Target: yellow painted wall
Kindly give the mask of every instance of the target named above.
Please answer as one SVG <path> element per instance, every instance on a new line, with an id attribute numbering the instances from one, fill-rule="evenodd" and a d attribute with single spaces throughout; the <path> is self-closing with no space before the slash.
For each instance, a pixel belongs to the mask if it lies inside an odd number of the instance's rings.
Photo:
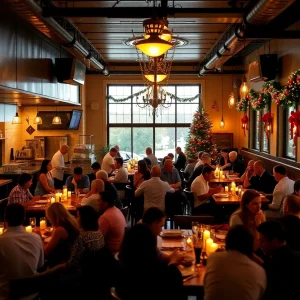
<path id="1" fill-rule="evenodd" d="M 271 54 L 277 54 L 282 60 L 282 75 L 278 80 L 280 81 L 281 85 L 285 85 L 287 81 L 290 74 L 300 68 L 300 40 L 271 40 L 270 45 L 263 46 L 246 57 L 245 64 L 247 68 L 249 64 L 257 58 L 257 56 L 265 53 L 269 54 L 269 47 Z M 276 157 L 277 153 L 277 116 L 277 108 L 276 104 L 272 103 L 271 110 L 273 117 L 273 132 L 270 138 L 270 154 Z M 253 83 L 249 82 L 249 87 L 257 91 L 261 90 L 263 82 Z M 298 137 L 297 150 L 298 150 L 297 157 L 298 162 L 300 159 L 300 142 Z M 244 143 L 243 146 L 247 148 L 247 143 Z"/>
<path id="2" fill-rule="evenodd" d="M 238 112 L 234 109 L 229 109 L 227 103 L 229 95 L 232 90 L 232 79 L 236 79 L 236 76 L 226 75 L 223 76 L 223 96 L 222 93 L 222 76 L 218 75 L 214 76 L 211 75 L 202 77 L 190 76 L 172 76 L 168 83 L 173 84 L 202 84 L 202 99 L 205 107 L 210 115 L 213 122 L 213 132 L 230 132 L 234 133 L 234 147 L 240 148 L 247 137 L 244 137 L 242 132 L 240 119 L 242 118 L 243 114 Z M 87 134 L 95 134 L 94 138 L 95 144 L 105 145 L 107 141 L 107 123 L 106 119 L 107 113 L 106 98 L 106 88 L 107 84 L 143 84 L 140 76 L 118 76 L 106 77 L 99 75 L 87 75 L 86 82 L 86 112 L 87 116 L 86 129 Z M 225 128 L 220 130 L 219 123 L 221 119 L 221 110 L 222 106 L 221 101 L 223 101 Z M 215 100 L 220 110 L 217 112 L 211 108 Z"/>

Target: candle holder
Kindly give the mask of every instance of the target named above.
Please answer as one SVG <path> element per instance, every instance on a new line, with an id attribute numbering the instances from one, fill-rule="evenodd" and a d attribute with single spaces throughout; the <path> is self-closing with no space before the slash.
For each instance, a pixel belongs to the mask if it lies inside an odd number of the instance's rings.
<path id="1" fill-rule="evenodd" d="M 32 228 L 29 224 L 29 226 L 25 227 L 26 232 L 31 233 L 32 232 Z"/>
<path id="2" fill-rule="evenodd" d="M 47 221 L 45 217 L 41 217 L 40 220 L 40 229 L 41 231 L 46 230 L 47 225 Z"/>
<path id="3" fill-rule="evenodd" d="M 36 218 L 34 217 L 30 218 L 29 219 L 29 225 L 31 226 L 33 230 L 36 228 Z"/>

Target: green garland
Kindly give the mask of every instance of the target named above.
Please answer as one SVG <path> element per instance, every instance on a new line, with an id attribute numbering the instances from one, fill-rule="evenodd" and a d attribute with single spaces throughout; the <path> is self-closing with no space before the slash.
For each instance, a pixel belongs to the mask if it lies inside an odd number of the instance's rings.
<path id="1" fill-rule="evenodd" d="M 114 98 L 113 96 L 109 95 L 105 98 L 107 98 L 107 100 L 111 100 L 118 103 L 124 102 L 132 98 L 137 97 L 143 94 L 149 90 L 151 88 L 149 87 L 148 87 L 138 92 L 124 98 Z M 175 100 L 179 102 L 191 102 L 198 98 L 201 94 L 200 93 L 192 97 L 186 98 L 177 97 L 176 95 L 168 92 L 166 92 L 166 95 Z"/>
<path id="2" fill-rule="evenodd" d="M 252 108 L 252 109 L 257 110 L 255 111 L 261 110 L 268 106 L 270 106 L 269 105 L 271 101 L 271 95 L 268 93 L 256 93 L 252 88 L 247 96 L 248 99 Z"/>
<path id="3" fill-rule="evenodd" d="M 249 106 L 249 100 L 246 98 L 248 97 L 242 99 L 238 99 L 236 105 L 236 109 L 240 112 L 246 112 Z"/>

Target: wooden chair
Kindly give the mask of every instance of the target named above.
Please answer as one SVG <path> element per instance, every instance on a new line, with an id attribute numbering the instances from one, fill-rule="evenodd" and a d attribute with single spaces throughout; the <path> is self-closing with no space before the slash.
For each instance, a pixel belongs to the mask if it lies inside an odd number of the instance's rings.
<path id="1" fill-rule="evenodd" d="M 214 217 L 209 215 L 192 216 L 180 215 L 175 215 L 173 218 L 175 226 L 175 228 L 186 229 L 191 229 L 191 226 L 192 222 L 197 222 L 203 224 L 211 225 L 214 224 Z"/>

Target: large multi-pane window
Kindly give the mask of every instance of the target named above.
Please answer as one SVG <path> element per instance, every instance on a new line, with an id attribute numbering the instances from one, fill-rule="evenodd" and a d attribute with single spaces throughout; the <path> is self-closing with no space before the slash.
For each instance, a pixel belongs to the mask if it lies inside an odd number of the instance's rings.
<path id="1" fill-rule="evenodd" d="M 263 115 L 269 111 L 269 108 L 266 108 L 260 111 L 254 111 L 253 114 L 253 118 L 254 122 L 253 123 L 253 148 L 256 150 L 263 152 L 269 153 L 269 140 L 266 135 L 265 130 L 264 124 L 262 120 Z"/>
<path id="2" fill-rule="evenodd" d="M 293 139 L 291 139 L 290 128 L 290 124 L 288 121 L 289 117 L 294 109 L 293 107 L 287 107 L 285 111 L 285 155 L 288 159 L 289 158 L 295 159 L 295 152 L 296 148 L 293 144 Z"/>
<path id="3" fill-rule="evenodd" d="M 108 104 L 108 140 L 110 145 L 118 144 L 123 152 L 121 156 L 143 157 L 147 146 L 151 147 L 157 157 L 161 158 L 165 156 L 170 152 L 175 154 L 175 147 L 180 146 L 184 152 L 186 141 L 193 115 L 199 107 L 200 101 L 200 95 L 191 101 L 182 101 L 173 98 L 170 107 L 162 109 L 158 106 L 157 113 L 153 114 L 152 109 L 139 107 L 144 105 L 142 95 L 131 97 L 130 96 L 140 92 L 146 88 L 142 85 L 107 85 L 107 94 L 115 99 L 109 99 Z M 201 93 L 201 85 L 168 85 L 165 89 L 165 91 L 182 99 L 190 98 Z M 123 100 L 128 97 L 128 100 Z"/>

